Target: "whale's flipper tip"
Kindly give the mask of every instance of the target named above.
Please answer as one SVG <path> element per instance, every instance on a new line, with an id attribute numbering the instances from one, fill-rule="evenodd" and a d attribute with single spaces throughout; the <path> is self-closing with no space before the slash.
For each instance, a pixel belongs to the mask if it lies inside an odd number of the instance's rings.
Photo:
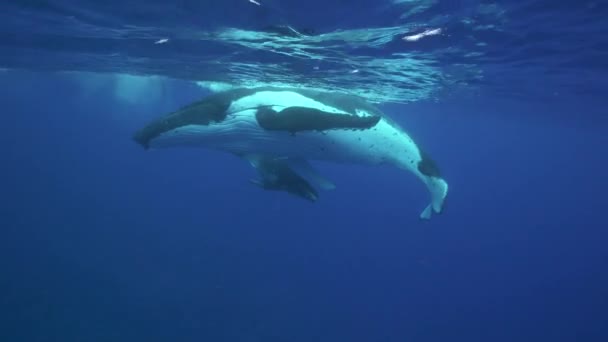
<path id="1" fill-rule="evenodd" d="M 420 215 L 420 219 L 424 220 L 428 220 L 431 218 L 432 214 L 432 207 L 430 203 L 423 211 Z"/>

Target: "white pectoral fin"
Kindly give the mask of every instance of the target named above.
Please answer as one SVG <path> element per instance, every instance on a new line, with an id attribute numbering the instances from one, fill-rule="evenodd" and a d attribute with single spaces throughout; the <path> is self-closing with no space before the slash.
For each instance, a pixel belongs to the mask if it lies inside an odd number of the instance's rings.
<path id="1" fill-rule="evenodd" d="M 248 161 L 252 167 L 257 168 L 259 165 L 259 163 L 261 156 L 256 154 L 240 154 L 238 156 Z"/>
<path id="2" fill-rule="evenodd" d="M 242 158 L 249 162 L 249 165 L 258 171 L 260 171 L 259 169 L 262 162 L 263 162 L 264 158 L 268 158 L 268 157 L 255 153 L 245 153 L 247 154 L 242 154 L 238 156 Z"/>
<path id="3" fill-rule="evenodd" d="M 260 187 L 263 187 L 263 183 L 260 180 L 256 179 L 251 179 L 248 181 L 253 184 Z"/>
<path id="4" fill-rule="evenodd" d="M 318 173 L 318 172 L 307 160 L 299 158 L 288 158 L 287 162 L 290 168 L 300 175 L 316 185 L 320 188 L 324 190 L 334 190 L 336 187 L 334 183 L 328 179 Z"/>

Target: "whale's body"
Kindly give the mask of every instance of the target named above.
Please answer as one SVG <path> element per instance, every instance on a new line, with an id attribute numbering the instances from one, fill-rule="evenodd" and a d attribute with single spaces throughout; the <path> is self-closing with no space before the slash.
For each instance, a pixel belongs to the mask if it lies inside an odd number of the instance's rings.
<path id="1" fill-rule="evenodd" d="M 253 155 L 280 160 L 320 160 L 371 165 L 389 164 L 410 171 L 425 183 L 431 195 L 431 202 L 421 214 L 421 218 L 430 218 L 432 212 L 440 213 L 448 190 L 447 184 L 441 177 L 437 166 L 417 145 L 407 133 L 375 107 L 358 97 L 350 95 L 288 88 L 266 88 L 235 89 L 213 94 L 202 100 L 182 108 L 147 125 L 135 135 L 135 140 L 148 149 L 181 146 L 201 146 L 221 150 L 245 157 Z"/>

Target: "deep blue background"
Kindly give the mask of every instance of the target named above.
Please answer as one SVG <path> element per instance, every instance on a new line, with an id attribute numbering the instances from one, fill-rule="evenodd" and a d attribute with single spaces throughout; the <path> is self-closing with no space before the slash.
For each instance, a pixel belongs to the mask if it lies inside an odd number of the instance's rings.
<path id="1" fill-rule="evenodd" d="M 145 152 L 130 139 L 132 132 L 150 119 L 204 94 L 189 82 L 166 81 L 171 94 L 139 107 L 116 101 L 110 88 L 100 88 L 93 98 L 79 96 L 79 83 L 62 75 L 18 72 L 0 73 L 1 135 L 0 212 L 0 341 L 553 341 L 608 341 L 608 238 L 606 216 L 608 126 L 601 100 L 556 97 L 554 102 L 520 102 L 483 97 L 384 107 L 439 163 L 451 189 L 445 213 L 427 223 L 416 219 L 427 201 L 425 188 L 411 175 L 389 168 L 319 164 L 320 169 L 338 184 L 336 191 L 323 193 L 315 205 L 281 193 L 264 192 L 247 182 L 255 173 L 246 163 L 233 157 L 209 150 L 183 149 Z"/>

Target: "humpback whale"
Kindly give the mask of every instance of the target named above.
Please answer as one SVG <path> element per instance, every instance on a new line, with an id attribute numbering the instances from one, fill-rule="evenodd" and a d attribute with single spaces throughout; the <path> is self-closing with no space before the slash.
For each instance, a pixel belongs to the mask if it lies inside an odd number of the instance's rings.
<path id="1" fill-rule="evenodd" d="M 336 187 L 332 182 L 317 173 L 306 160 L 291 158 L 274 157 L 252 154 L 240 156 L 249 161 L 252 166 L 256 169 L 260 178 L 251 180 L 252 183 L 257 185 L 266 190 L 284 191 L 294 195 L 308 200 L 314 203 L 318 198 L 318 193 L 311 182 L 318 186 L 324 190 L 332 190 Z"/>
<path id="2" fill-rule="evenodd" d="M 249 161 L 259 173 L 261 179 L 253 182 L 266 189 L 286 191 L 304 198 L 314 201 L 318 196 L 311 183 L 327 189 L 333 188 L 333 184 L 316 173 L 306 161 L 315 160 L 374 165 L 388 164 L 411 172 L 425 184 L 430 194 L 430 202 L 419 215 L 423 219 L 430 219 L 433 213 L 441 213 L 448 190 L 448 183 L 442 178 L 437 164 L 414 141 L 402 128 L 377 108 L 360 97 L 348 94 L 295 88 L 259 87 L 255 88 L 238 88 L 215 93 L 150 122 L 134 134 L 134 140 L 146 149 L 186 146 L 206 147 L 224 151 L 241 157 Z"/>
<path id="3" fill-rule="evenodd" d="M 263 156 L 250 155 L 246 157 L 250 162 L 253 167 L 257 170 L 260 178 L 251 180 L 252 183 L 257 185 L 266 190 L 284 191 L 307 200 L 314 202 L 318 199 L 318 191 L 312 186 L 308 180 L 298 173 L 283 159 Z"/>

